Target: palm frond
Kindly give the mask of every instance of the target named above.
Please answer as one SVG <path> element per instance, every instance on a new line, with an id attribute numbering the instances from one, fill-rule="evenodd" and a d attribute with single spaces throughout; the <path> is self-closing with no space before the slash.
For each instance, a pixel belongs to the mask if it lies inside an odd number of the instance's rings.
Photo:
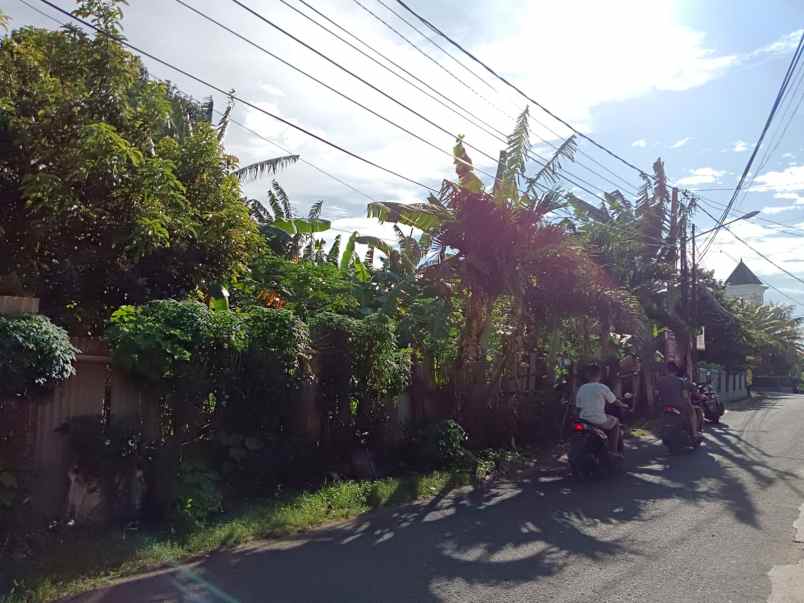
<path id="1" fill-rule="evenodd" d="M 519 178 L 524 177 L 526 164 L 531 147 L 529 131 L 529 109 L 526 105 L 525 109 L 517 118 L 514 130 L 508 138 L 505 151 L 501 152 L 498 164 L 497 177 L 495 181 L 495 196 L 499 199 L 514 199 L 518 197 L 517 191 Z"/>
<path id="2" fill-rule="evenodd" d="M 273 175 L 282 169 L 294 163 L 299 159 L 299 155 L 286 155 L 272 158 L 253 163 L 237 170 L 233 174 L 242 182 L 250 181 L 268 175 Z"/>
<path id="3" fill-rule="evenodd" d="M 296 236 L 312 235 L 316 233 L 325 232 L 331 228 L 331 224 L 329 220 L 322 219 L 312 220 L 301 218 L 294 218 L 290 219 L 274 219 L 273 226 L 286 232 L 291 235 Z"/>
<path id="4" fill-rule="evenodd" d="M 543 179 L 553 184 L 558 181 L 561 168 L 561 164 L 562 160 L 574 161 L 574 158 L 577 147 L 577 142 L 575 134 L 563 142 L 552 156 L 536 174 L 534 177 L 527 179 L 528 183 L 527 190 L 528 194 L 533 194 L 537 184 Z"/>
<path id="5" fill-rule="evenodd" d="M 451 212 L 441 205 L 432 203 L 414 203 L 408 204 L 396 202 L 374 202 L 367 205 L 367 217 L 375 218 L 382 222 L 390 222 L 402 224 L 427 232 L 439 229 L 446 223 L 453 220 Z"/>
<path id="6" fill-rule="evenodd" d="M 222 142 L 227 131 L 231 114 L 234 107 L 234 97 L 233 99 L 234 90 L 232 90 L 227 100 L 227 105 L 216 127 L 217 133 L 218 141 Z"/>
<path id="7" fill-rule="evenodd" d="M 347 272 L 352 263 L 355 249 L 356 240 L 359 236 L 359 232 L 354 231 L 348 239 L 345 247 L 340 259 L 339 268 L 341 272 Z"/>
<path id="8" fill-rule="evenodd" d="M 482 182 L 474 173 L 474 167 L 462 143 L 463 138 L 461 135 L 457 140 L 453 149 L 454 165 L 459 179 L 460 187 L 464 190 L 471 192 L 482 192 L 484 188 Z"/>
<path id="9" fill-rule="evenodd" d="M 331 246 L 326 258 L 327 262 L 332 264 L 337 265 L 340 257 L 340 252 L 341 236 L 339 233 L 335 238 Z"/>
<path id="10" fill-rule="evenodd" d="M 357 243 L 369 246 L 371 248 L 376 249 L 389 258 L 393 250 L 390 245 L 385 241 L 377 237 L 371 236 L 358 236 L 356 240 Z"/>
<path id="11" fill-rule="evenodd" d="M 308 219 L 315 220 L 319 218 L 322 212 L 323 200 L 320 200 L 313 204 L 308 212 Z"/>
<path id="12" fill-rule="evenodd" d="M 302 259 L 306 261 L 312 260 L 314 250 L 313 243 L 312 241 L 306 245 L 303 250 L 302 255 Z"/>
<path id="13" fill-rule="evenodd" d="M 286 193 L 276 180 L 272 180 L 272 190 L 283 208 L 283 210 L 287 219 L 291 219 L 295 217 L 295 213 L 288 197 Z"/>
<path id="14" fill-rule="evenodd" d="M 259 224 L 270 224 L 274 218 L 269 210 L 257 199 L 247 199 L 245 202 L 248 208 L 250 216 Z"/>
<path id="15" fill-rule="evenodd" d="M 270 207 L 273 213 L 275 219 L 289 219 L 292 217 L 285 215 L 284 209 L 276 195 L 273 190 L 269 189 L 268 192 L 268 199 Z"/>

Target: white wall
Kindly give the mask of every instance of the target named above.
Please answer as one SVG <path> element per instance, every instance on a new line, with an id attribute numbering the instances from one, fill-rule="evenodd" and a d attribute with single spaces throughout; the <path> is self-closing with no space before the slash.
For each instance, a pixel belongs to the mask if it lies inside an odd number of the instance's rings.
<path id="1" fill-rule="evenodd" d="M 744 285 L 726 285 L 725 296 L 730 299 L 741 298 L 752 303 L 759 304 L 764 304 L 764 293 L 767 287 L 763 285 L 749 284 Z"/>

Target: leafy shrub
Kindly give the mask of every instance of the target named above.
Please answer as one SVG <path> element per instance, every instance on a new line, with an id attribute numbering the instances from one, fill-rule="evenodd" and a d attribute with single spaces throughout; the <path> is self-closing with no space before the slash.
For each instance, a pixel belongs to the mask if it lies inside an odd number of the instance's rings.
<path id="1" fill-rule="evenodd" d="M 72 346 L 65 330 L 55 325 L 46 316 L 36 315 L 24 315 L 22 316 L 0 316 L 0 394 L 16 396 L 23 396 L 45 387 L 65 380 L 75 373 L 73 363 L 78 350 Z"/>
<path id="2" fill-rule="evenodd" d="M 428 424 L 415 431 L 410 440 L 410 450 L 414 463 L 424 468 L 438 468 L 451 467 L 461 464 L 466 461 L 469 452 L 463 447 L 468 437 L 462 426 L 454 420 L 451 419 Z"/>
<path id="3" fill-rule="evenodd" d="M 378 314 L 361 319 L 357 319 L 331 313 L 320 313 L 309 322 L 317 355 L 319 380 L 319 396 L 327 407 L 333 438 L 345 446 L 352 442 L 355 432 L 363 442 L 372 436 L 374 426 L 387 421 L 386 402 L 403 391 L 409 382 L 411 359 L 409 349 L 401 349 L 396 342 L 395 323 L 386 316 Z"/>
<path id="4" fill-rule="evenodd" d="M 115 311 L 110 320 L 106 332 L 106 338 L 111 347 L 115 363 L 136 376 L 156 385 L 165 393 L 201 393 L 220 384 L 217 380 L 231 371 L 237 355 L 243 349 L 246 339 L 242 324 L 238 316 L 228 311 L 213 311 L 207 306 L 196 301 L 157 300 L 138 306 L 124 306 Z"/>
<path id="5" fill-rule="evenodd" d="M 209 518 L 223 511 L 223 497 L 220 486 L 220 476 L 205 464 L 197 461 L 190 461 L 182 464 L 179 470 L 177 485 L 177 497 L 175 505 L 175 516 L 181 526 L 187 528 L 204 526 Z"/>

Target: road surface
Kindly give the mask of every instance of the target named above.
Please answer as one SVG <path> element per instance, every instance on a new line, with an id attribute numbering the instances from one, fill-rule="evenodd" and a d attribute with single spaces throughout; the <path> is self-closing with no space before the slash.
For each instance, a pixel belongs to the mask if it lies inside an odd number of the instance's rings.
<path id="1" fill-rule="evenodd" d="M 437 497 L 428 503 L 367 515 L 353 522 L 295 538 L 218 554 L 200 563 L 136 579 L 79 598 L 82 603 L 176 602 L 467 602 L 471 601 L 586 602 L 804 602 L 804 545 L 795 543 L 797 530 L 804 537 L 804 396 L 771 393 L 767 398 L 738 405 L 725 415 L 722 426 L 708 427 L 705 446 L 691 454 L 671 458 L 659 444 L 645 441 L 628 451 L 626 475 L 602 482 L 578 485 L 568 478 L 535 478 L 514 484 L 498 485 L 486 492 Z"/>

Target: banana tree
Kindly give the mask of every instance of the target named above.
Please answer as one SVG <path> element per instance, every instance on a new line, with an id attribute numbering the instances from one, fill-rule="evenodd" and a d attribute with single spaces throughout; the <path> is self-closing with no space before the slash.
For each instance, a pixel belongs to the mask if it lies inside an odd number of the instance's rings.
<path id="1" fill-rule="evenodd" d="M 536 299 L 559 308 L 572 305 L 573 300 L 592 301 L 585 291 L 604 298 L 609 290 L 600 280 L 600 272 L 587 267 L 595 265 L 561 226 L 548 223 L 545 216 L 561 204 L 563 193 L 557 186 L 562 161 L 574 159 L 575 141 L 572 137 L 564 142 L 554 156 L 531 177 L 527 173 L 530 151 L 527 109 L 519 117 L 506 149 L 501 152 L 494 182 L 489 191 L 477 176 L 460 138 L 453 149 L 457 180 L 444 180 L 439 195 L 430 195 L 426 202 L 409 204 L 386 202 L 368 204 L 368 216 L 418 229 L 427 234 L 432 243 L 430 264 L 425 271 L 432 278 L 454 283 L 464 296 L 464 323 L 457 366 L 460 372 L 471 373 L 471 367 L 483 358 L 482 340 L 489 327 L 494 304 L 503 296 L 511 299 L 511 322 L 514 326 L 507 342 L 505 364 L 518 361 L 528 323 L 527 314 Z M 544 292 L 551 289 L 550 282 L 563 282 L 570 289 L 552 292 L 552 302 Z M 573 272 L 573 279 L 559 278 L 568 270 Z"/>

